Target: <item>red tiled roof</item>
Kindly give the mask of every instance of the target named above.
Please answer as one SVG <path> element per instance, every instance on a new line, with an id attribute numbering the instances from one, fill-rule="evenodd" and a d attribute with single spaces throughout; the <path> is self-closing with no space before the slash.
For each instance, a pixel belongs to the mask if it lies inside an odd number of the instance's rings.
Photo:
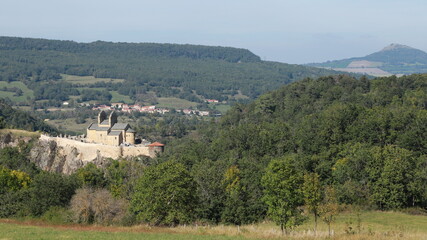
<path id="1" fill-rule="evenodd" d="M 155 142 L 148 145 L 150 147 L 161 147 L 165 146 L 165 145 L 159 142 Z"/>

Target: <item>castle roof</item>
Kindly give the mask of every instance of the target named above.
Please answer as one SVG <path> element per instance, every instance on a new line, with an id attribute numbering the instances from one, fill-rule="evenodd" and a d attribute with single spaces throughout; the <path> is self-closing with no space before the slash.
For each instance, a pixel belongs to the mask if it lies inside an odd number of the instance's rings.
<path id="1" fill-rule="evenodd" d="M 129 128 L 129 124 L 125 123 L 118 123 L 114 124 L 111 128 L 111 130 L 127 130 L 125 129 Z"/>
<path id="2" fill-rule="evenodd" d="M 101 127 L 97 124 L 94 123 L 92 124 L 87 128 L 90 130 L 103 131 L 107 131 L 111 128 L 107 127 Z"/>
<path id="3" fill-rule="evenodd" d="M 135 133 L 136 131 L 131 128 L 130 128 L 126 131 L 129 133 Z"/>
<path id="4" fill-rule="evenodd" d="M 121 132 L 123 131 L 110 131 L 112 132 L 108 133 L 108 136 L 118 136 L 123 133 Z"/>
<path id="5" fill-rule="evenodd" d="M 109 120 L 105 120 L 101 122 L 100 125 L 109 125 Z"/>

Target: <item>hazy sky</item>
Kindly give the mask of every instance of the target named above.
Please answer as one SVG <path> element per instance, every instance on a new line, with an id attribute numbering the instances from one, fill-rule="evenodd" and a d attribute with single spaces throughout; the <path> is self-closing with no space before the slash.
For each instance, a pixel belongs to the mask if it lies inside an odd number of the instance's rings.
<path id="1" fill-rule="evenodd" d="M 98 40 L 118 42 L 141 42 L 182 43 L 247 48 L 265 60 L 293 63 L 302 63 L 315 62 L 367 55 L 392 43 L 400 43 L 427 51 L 427 0 L 261 0 L 174 0 L 26 0 L 0 0 L 0 35 L 5 36 L 31 37 L 89 42 Z"/>

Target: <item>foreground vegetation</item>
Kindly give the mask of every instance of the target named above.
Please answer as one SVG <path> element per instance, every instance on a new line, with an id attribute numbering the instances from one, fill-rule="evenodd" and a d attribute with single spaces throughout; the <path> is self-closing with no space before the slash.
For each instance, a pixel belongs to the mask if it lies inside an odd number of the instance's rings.
<path id="1" fill-rule="evenodd" d="M 60 239 L 64 238 L 81 239 L 268 239 L 283 239 L 280 231 L 274 225 L 274 223 L 266 222 L 240 226 L 214 225 L 198 226 L 194 225 L 186 226 L 178 226 L 173 228 L 146 226 L 148 225 L 139 225 L 130 227 L 79 225 L 37 220 L 19 220 L 5 219 L 0 221 L 0 232 L 2 236 L 8 239 Z M 406 213 L 394 212 L 365 211 L 360 213 L 348 212 L 341 214 L 333 225 L 334 235 L 333 239 L 423 239 L 427 237 L 427 216 L 418 215 L 410 215 Z M 304 224 L 296 229 L 287 239 L 328 239 L 327 225 L 321 224 L 315 237 L 312 228 L 312 218 Z"/>

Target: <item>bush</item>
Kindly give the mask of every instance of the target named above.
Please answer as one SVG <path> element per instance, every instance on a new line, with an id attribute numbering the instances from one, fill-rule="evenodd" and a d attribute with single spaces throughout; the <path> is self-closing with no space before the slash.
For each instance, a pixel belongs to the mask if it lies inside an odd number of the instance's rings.
<path id="1" fill-rule="evenodd" d="M 77 185 L 77 181 L 73 178 L 69 176 L 64 176 L 57 173 L 43 172 L 35 176 L 30 188 L 30 193 L 29 208 L 31 209 L 31 213 L 35 216 L 40 216 L 43 214 L 53 206 L 66 207 L 69 203 L 71 198 L 75 192 Z"/>
<path id="2" fill-rule="evenodd" d="M 73 218 L 74 221 L 78 223 L 96 223 L 106 225 L 122 222 L 122 219 L 126 216 L 127 202 L 121 199 L 115 199 L 108 190 L 104 189 L 99 189 L 95 190 L 91 188 L 86 187 L 77 190 L 71 201 L 70 207 Z"/>
<path id="3" fill-rule="evenodd" d="M 65 223 L 69 223 L 71 220 L 71 213 L 67 208 L 56 206 L 52 206 L 54 207 L 50 207 L 42 216 L 41 219 L 47 221 L 51 223 L 61 224 Z"/>

